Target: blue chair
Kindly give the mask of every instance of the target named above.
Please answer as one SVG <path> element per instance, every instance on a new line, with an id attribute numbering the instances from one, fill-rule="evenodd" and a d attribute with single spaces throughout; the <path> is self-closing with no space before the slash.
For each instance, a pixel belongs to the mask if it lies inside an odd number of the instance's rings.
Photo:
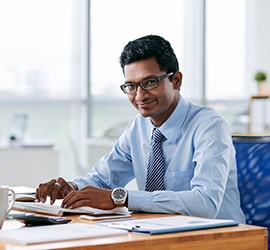
<path id="1" fill-rule="evenodd" d="M 241 198 L 241 206 L 246 218 L 246 223 L 248 224 L 267 227 L 269 233 L 270 225 L 270 136 L 232 136 L 233 142 L 236 152 L 236 157 L 238 172 L 238 185 Z M 270 250 L 270 241 L 268 236 L 268 245 Z"/>

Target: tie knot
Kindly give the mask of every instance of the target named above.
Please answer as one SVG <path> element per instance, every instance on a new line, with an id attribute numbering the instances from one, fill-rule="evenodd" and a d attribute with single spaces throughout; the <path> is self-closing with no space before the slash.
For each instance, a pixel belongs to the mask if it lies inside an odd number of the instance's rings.
<path id="1" fill-rule="evenodd" d="M 164 136 L 160 131 L 161 130 L 155 129 L 153 131 L 153 140 L 156 142 L 161 142 Z"/>

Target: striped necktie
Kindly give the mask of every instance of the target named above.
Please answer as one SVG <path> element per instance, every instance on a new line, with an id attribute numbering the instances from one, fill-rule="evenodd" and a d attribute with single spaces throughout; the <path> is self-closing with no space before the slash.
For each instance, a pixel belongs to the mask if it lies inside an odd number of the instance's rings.
<path id="1" fill-rule="evenodd" d="M 149 156 L 147 174 L 146 180 L 145 191 L 147 191 L 151 192 L 157 190 L 163 190 L 165 189 L 164 182 L 164 160 L 162 148 L 162 141 L 164 137 L 162 133 L 157 129 L 153 129 L 152 140 L 152 147 Z"/>

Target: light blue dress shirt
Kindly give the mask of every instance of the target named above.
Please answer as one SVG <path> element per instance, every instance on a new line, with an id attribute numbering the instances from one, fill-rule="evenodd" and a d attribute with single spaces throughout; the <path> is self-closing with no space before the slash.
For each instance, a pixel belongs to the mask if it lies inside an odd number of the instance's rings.
<path id="1" fill-rule="evenodd" d="M 138 115 L 129 123 L 110 153 L 99 160 L 94 166 L 93 170 L 83 178 L 78 178 L 74 180 L 79 189 L 89 185 L 111 189 L 124 186 L 133 179 L 136 179 L 138 190 L 128 190 L 128 208 L 132 211 L 140 211 L 156 213 L 176 213 L 209 218 L 228 219 L 233 219 L 241 223 L 245 223 L 244 215 L 240 207 L 240 200 L 237 185 L 237 173 L 234 148 L 232 143 L 231 132 L 228 125 L 221 116 L 211 108 L 193 105 L 181 96 L 179 102 L 171 116 L 159 128 L 167 140 L 163 141 L 163 150 L 165 161 L 165 191 L 144 192 L 147 169 L 147 164 L 150 147 L 152 131 L 154 127 L 149 118 Z"/>

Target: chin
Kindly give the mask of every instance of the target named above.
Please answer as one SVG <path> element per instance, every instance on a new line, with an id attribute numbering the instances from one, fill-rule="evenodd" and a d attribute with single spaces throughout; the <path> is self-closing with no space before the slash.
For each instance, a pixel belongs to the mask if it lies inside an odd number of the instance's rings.
<path id="1" fill-rule="evenodd" d="M 141 116 L 142 115 L 143 117 L 147 117 L 151 116 L 150 112 L 148 112 L 144 110 L 138 109 L 138 110 Z"/>

